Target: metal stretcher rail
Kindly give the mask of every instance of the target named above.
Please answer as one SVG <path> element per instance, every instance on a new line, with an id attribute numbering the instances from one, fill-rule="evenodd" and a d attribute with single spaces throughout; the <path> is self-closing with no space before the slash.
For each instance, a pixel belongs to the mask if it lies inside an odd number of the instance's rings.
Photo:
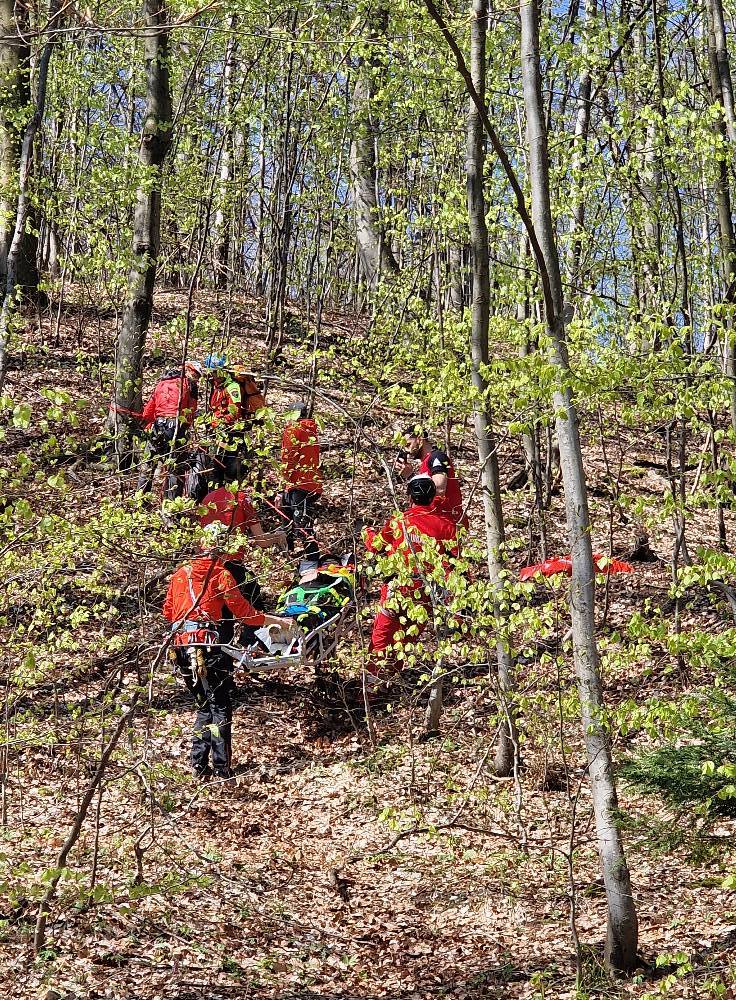
<path id="1" fill-rule="evenodd" d="M 316 666 L 334 653 L 341 633 L 341 627 L 353 603 L 349 602 L 330 617 L 314 628 L 306 632 L 298 630 L 292 648 L 296 644 L 297 648 L 294 652 L 256 655 L 256 648 L 224 644 L 220 647 L 224 653 L 234 660 L 236 668 L 243 667 L 250 672 L 266 672 L 276 670 L 282 670 L 303 665 L 312 660 Z M 334 630 L 329 635 L 327 630 Z M 313 649 L 316 641 L 317 650 Z"/>

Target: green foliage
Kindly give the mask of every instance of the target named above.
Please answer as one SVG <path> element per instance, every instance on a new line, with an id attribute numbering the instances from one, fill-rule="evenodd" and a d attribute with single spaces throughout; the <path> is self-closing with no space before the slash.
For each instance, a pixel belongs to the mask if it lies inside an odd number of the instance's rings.
<path id="1" fill-rule="evenodd" d="M 677 806 L 695 805 L 709 811 L 732 816 L 736 815 L 736 766 L 730 762 L 734 759 L 734 739 L 736 731 L 713 734 L 704 733 L 698 743 L 693 745 L 666 744 L 653 750 L 639 754 L 620 765 L 619 772 L 624 779 L 639 789 L 650 794 L 658 793 Z"/>

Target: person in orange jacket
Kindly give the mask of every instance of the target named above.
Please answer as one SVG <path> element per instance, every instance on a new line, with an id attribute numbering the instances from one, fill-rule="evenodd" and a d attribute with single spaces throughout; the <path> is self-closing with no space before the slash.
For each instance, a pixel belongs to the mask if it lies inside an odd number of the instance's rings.
<path id="1" fill-rule="evenodd" d="M 172 623 L 174 655 L 187 687 L 194 696 L 197 712 L 192 740 L 191 763 L 195 777 L 205 777 L 209 772 L 210 755 L 215 777 L 231 778 L 231 742 L 233 663 L 221 650 L 220 629 L 224 611 L 227 607 L 242 624 L 253 626 L 278 625 L 288 632 L 294 627 L 291 619 L 271 615 L 257 610 L 243 597 L 233 576 L 226 568 L 212 539 L 219 538 L 220 532 L 214 529 L 209 535 L 203 554 L 176 570 L 170 581 L 163 608 L 164 617 Z"/>
<path id="2" fill-rule="evenodd" d="M 374 619 L 369 647 L 369 652 L 373 655 L 367 671 L 369 682 L 374 683 L 379 680 L 382 667 L 395 657 L 395 653 L 409 642 L 416 643 L 425 627 L 422 622 L 413 622 L 412 635 L 407 634 L 406 616 L 402 612 L 402 603 L 418 603 L 429 607 L 431 602 L 423 579 L 422 548 L 426 539 L 435 539 L 445 557 L 458 554 L 457 525 L 453 520 L 434 506 L 437 490 L 431 476 L 421 473 L 407 482 L 407 491 L 412 504 L 405 513 L 390 518 L 378 532 L 368 528 L 364 531 L 367 551 L 389 555 L 399 552 L 412 571 L 411 583 L 398 585 L 392 581 L 382 584 L 379 609 Z M 449 562 L 445 567 L 445 572 L 449 572 Z"/>
<path id="3" fill-rule="evenodd" d="M 281 509 L 288 520 L 287 535 L 290 551 L 294 546 L 294 540 L 297 535 L 301 538 L 306 558 L 311 561 L 319 561 L 319 547 L 314 536 L 314 513 L 317 502 L 322 493 L 323 479 L 320 464 L 320 450 L 318 428 L 315 420 L 308 416 L 309 408 L 307 403 L 299 401 L 293 404 L 289 413 L 289 421 L 283 430 L 281 446 L 281 466 L 283 487 Z"/>
<path id="4" fill-rule="evenodd" d="M 280 530 L 269 532 L 264 531 L 257 512 L 244 491 L 233 492 L 226 487 L 222 486 L 207 494 L 199 506 L 198 520 L 202 527 L 212 524 L 220 525 L 228 536 L 240 534 L 248 538 L 249 544 L 227 554 L 224 565 L 234 577 L 243 596 L 258 610 L 263 610 L 264 604 L 260 586 L 254 574 L 246 568 L 245 562 L 250 545 L 260 548 L 276 548 L 283 551 L 287 548 L 286 532 Z M 234 631 L 233 613 L 226 607 L 223 612 L 224 619 L 221 626 L 221 634 L 223 642 L 230 642 Z"/>

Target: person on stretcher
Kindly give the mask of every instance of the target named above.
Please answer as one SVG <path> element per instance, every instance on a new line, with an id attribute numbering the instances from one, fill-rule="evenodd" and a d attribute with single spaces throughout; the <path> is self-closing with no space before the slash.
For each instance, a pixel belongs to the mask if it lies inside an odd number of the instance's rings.
<path id="1" fill-rule="evenodd" d="M 432 538 L 443 557 L 444 576 L 449 572 L 450 566 L 447 558 L 458 554 L 457 524 L 444 513 L 431 509 L 436 495 L 436 487 L 430 475 L 418 475 L 409 480 L 406 488 L 413 505 L 403 514 L 390 518 L 378 532 L 366 528 L 365 540 L 368 551 L 388 556 L 401 552 L 408 573 L 397 572 L 395 576 L 382 584 L 379 610 L 374 620 L 369 648 L 371 658 L 367 671 L 367 680 L 371 685 L 381 680 L 387 668 L 408 643 L 415 644 L 426 626 L 426 618 L 431 616 L 431 596 L 426 581 L 432 574 L 436 560 L 422 550 Z M 411 615 L 411 605 L 420 605 L 430 613 L 407 622 Z"/>

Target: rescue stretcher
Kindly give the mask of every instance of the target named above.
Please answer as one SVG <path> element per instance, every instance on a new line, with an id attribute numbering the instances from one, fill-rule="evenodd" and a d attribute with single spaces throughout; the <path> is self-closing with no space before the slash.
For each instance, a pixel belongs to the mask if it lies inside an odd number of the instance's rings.
<path id="1" fill-rule="evenodd" d="M 334 655 L 355 606 L 355 571 L 348 556 L 339 560 L 323 561 L 309 573 L 303 574 L 298 583 L 280 597 L 277 607 L 277 614 L 294 620 L 293 630 L 287 633 L 277 625 L 265 626 L 255 632 L 256 642 L 250 645 L 224 644 L 221 650 L 234 661 L 235 668 L 241 667 L 250 672 L 264 672 L 287 670 L 302 666 L 317 667 Z"/>

